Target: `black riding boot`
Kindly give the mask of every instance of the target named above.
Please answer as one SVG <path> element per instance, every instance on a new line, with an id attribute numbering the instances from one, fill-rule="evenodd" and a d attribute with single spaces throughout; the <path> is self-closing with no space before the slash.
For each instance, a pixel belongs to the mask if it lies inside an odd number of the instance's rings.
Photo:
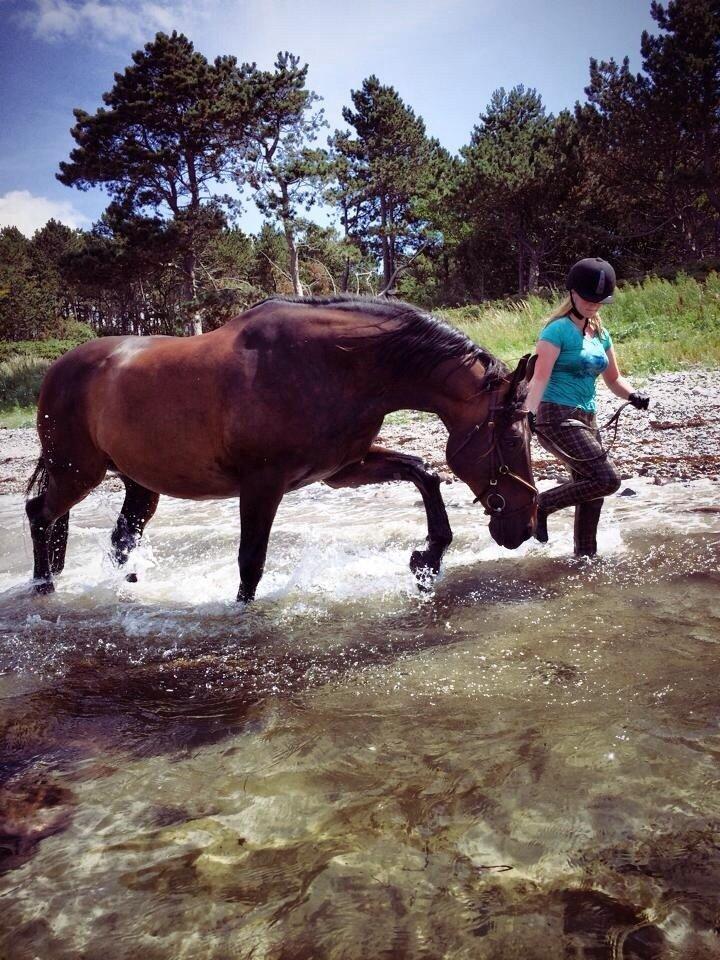
<path id="1" fill-rule="evenodd" d="M 575 509 L 574 534 L 574 550 L 576 557 L 585 556 L 592 557 L 597 554 L 597 530 L 604 499 L 596 499 L 578 504 Z"/>
<path id="2" fill-rule="evenodd" d="M 536 524 L 534 534 L 536 540 L 541 543 L 547 543 L 548 541 L 547 521 L 548 513 L 538 506 L 536 516 Z"/>

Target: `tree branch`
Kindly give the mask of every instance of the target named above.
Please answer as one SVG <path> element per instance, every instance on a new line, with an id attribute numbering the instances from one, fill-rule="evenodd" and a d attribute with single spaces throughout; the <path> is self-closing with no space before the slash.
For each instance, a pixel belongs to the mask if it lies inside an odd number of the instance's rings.
<path id="1" fill-rule="evenodd" d="M 410 259 L 406 264 L 396 267 L 387 284 L 377 295 L 381 297 L 389 295 L 387 294 L 392 288 L 395 280 L 400 273 L 408 269 L 417 258 L 427 249 L 431 242 L 428 239 Z"/>

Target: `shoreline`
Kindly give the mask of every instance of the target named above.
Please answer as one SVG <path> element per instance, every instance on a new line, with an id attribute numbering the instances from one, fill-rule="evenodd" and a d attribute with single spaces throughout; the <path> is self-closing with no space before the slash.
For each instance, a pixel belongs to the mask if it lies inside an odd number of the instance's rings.
<path id="1" fill-rule="evenodd" d="M 630 408 L 623 412 L 610 455 L 625 481 L 639 475 L 657 484 L 706 478 L 720 482 L 720 370 L 692 370 L 652 375 L 643 382 L 643 389 L 652 399 L 647 413 Z M 431 415 L 409 412 L 393 415 L 385 422 L 377 439 L 378 444 L 421 457 L 448 481 L 455 480 L 445 462 L 446 430 L 439 419 Z M 8 428 L 0 430 L 0 493 L 22 493 L 39 456 L 39 442 L 34 428 Z M 565 480 L 564 467 L 533 440 L 533 467 L 536 480 Z M 598 422 L 602 425 L 623 402 L 601 386 L 598 392 Z M 121 480 L 109 476 L 100 486 L 121 489 Z M 611 428 L 607 442 L 613 440 Z"/>

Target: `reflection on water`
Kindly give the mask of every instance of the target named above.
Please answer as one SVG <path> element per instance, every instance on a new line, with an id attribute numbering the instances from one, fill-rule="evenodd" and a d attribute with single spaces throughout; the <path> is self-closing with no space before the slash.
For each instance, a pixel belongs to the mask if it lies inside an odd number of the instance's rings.
<path id="1" fill-rule="evenodd" d="M 119 497 L 100 493 L 73 512 L 67 569 L 53 597 L 35 599 L 26 590 L 31 550 L 18 497 L 0 497 L 0 669 L 0 955 L 4 958 L 303 958 L 613 958 L 720 957 L 720 845 L 718 686 L 720 517 L 716 483 L 637 488 L 638 496 L 612 499 L 603 522 L 602 559 L 592 563 L 569 560 L 570 517 L 557 517 L 549 548 L 530 543 L 512 555 L 495 547 L 461 485 L 445 489 L 456 537 L 437 589 L 427 597 L 416 593 L 406 562 L 425 532 L 416 495 L 401 485 L 353 492 L 312 488 L 284 502 L 274 533 L 258 603 L 248 610 L 235 606 L 237 521 L 235 505 L 163 502 L 136 561 L 139 583 L 129 585 L 103 558 Z"/>

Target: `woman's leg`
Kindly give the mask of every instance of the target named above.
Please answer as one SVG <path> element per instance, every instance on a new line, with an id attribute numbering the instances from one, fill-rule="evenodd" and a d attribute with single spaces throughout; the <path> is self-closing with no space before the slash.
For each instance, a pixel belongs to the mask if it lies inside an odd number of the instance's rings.
<path id="1" fill-rule="evenodd" d="M 538 533 L 546 538 L 546 519 L 549 514 L 569 506 L 576 506 L 575 551 L 577 555 L 593 555 L 596 551 L 596 534 L 603 498 L 617 490 L 620 484 L 620 479 L 614 466 L 605 453 L 592 414 L 552 404 L 541 404 L 538 419 L 538 439 L 542 446 L 567 465 L 571 473 L 571 480 L 540 494 L 538 502 Z"/>

